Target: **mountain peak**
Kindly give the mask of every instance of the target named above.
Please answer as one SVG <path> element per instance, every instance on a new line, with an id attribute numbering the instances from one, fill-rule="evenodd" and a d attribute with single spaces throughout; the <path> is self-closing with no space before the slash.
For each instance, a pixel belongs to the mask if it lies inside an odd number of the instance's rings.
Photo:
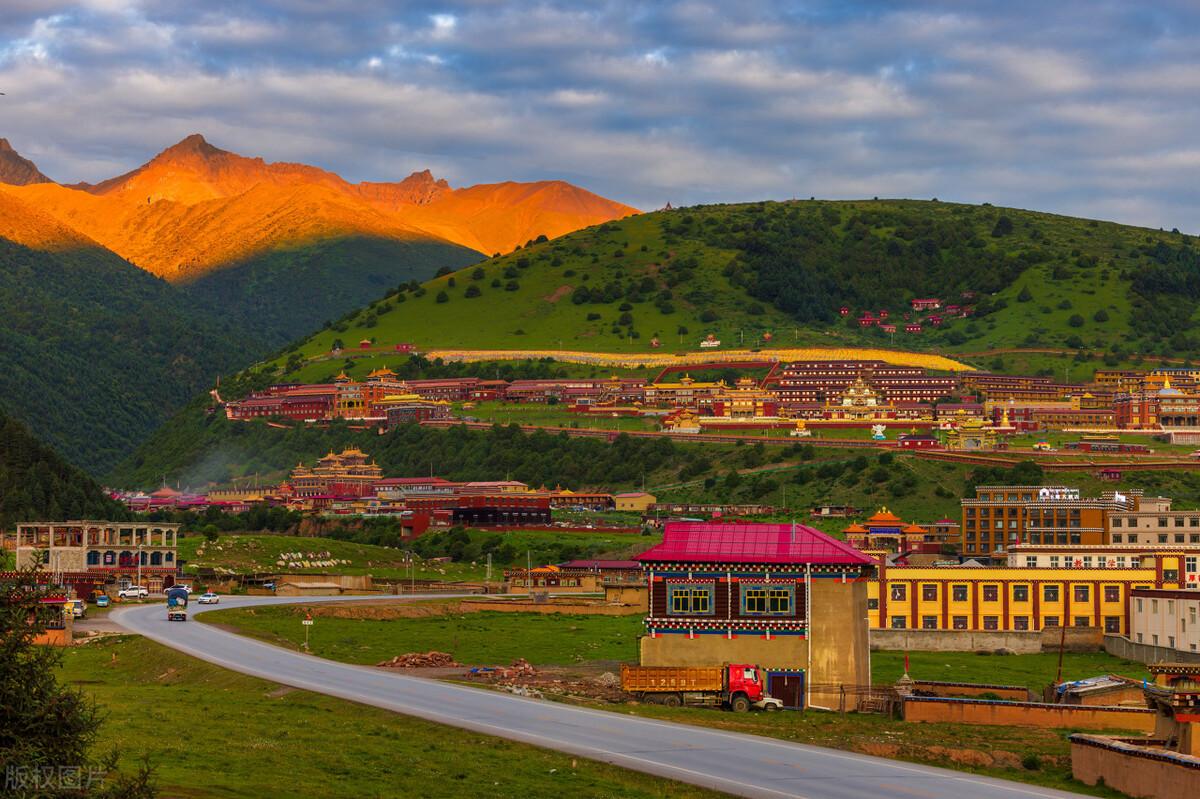
<path id="1" fill-rule="evenodd" d="M 202 157 L 210 157 L 216 155 L 230 154 L 210 144 L 202 134 L 196 133 L 190 135 L 163 151 L 151 161 L 175 155 L 198 155 Z"/>
<path id="2" fill-rule="evenodd" d="M 54 182 L 40 171 L 33 162 L 23 157 L 15 150 L 7 139 L 0 137 L 0 183 L 15 185 L 24 185 Z"/>

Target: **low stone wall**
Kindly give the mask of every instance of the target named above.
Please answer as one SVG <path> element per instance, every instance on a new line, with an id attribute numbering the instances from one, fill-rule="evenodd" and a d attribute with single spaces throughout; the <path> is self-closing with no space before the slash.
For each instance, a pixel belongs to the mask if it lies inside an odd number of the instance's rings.
<path id="1" fill-rule="evenodd" d="M 1027 702 L 1032 698 L 1028 689 L 1022 686 L 932 681 L 918 681 L 913 682 L 912 686 L 914 690 L 937 697 L 979 697 L 985 695 L 993 695 L 999 699 L 1023 702 Z"/>
<path id="2" fill-rule="evenodd" d="M 1151 746 L 1149 741 L 1124 740 L 1084 734 L 1070 735 L 1072 772 L 1074 778 L 1088 785 L 1096 785 L 1102 781 L 1104 785 L 1133 797 L 1148 799 L 1194 799 L 1200 795 L 1200 759 Z"/>
<path id="3" fill-rule="evenodd" d="M 1104 635 L 1104 651 L 1117 657 L 1144 663 L 1171 662 L 1200 663 L 1200 653 L 1182 651 L 1171 648 L 1156 646 L 1134 642 L 1123 636 L 1117 635 Z"/>
<path id="4" fill-rule="evenodd" d="M 644 613 L 644 609 L 636 606 L 607 604 L 602 602 L 569 601 L 559 602 L 552 600 L 548 602 L 536 602 L 528 600 L 472 600 L 464 599 L 461 603 L 462 610 L 470 612 L 478 611 L 513 612 L 547 614 L 570 614 L 616 616 L 637 615 Z"/>
<path id="5" fill-rule="evenodd" d="M 1151 732 L 1155 729 L 1155 712 L 1145 708 L 1083 706 L 970 699 L 918 697 L 906 697 L 903 703 L 903 719 L 912 722 L 943 722 L 1020 727 L 1061 728 L 1096 730 L 1125 730 Z"/>
<path id="6" fill-rule="evenodd" d="M 951 651 L 994 651 L 1006 650 L 1014 654 L 1034 654 L 1046 651 L 1058 651 L 1063 635 L 1058 627 L 1039 631 L 919 630 L 873 629 L 869 632 L 872 650 Z M 1078 628 L 1072 627 L 1066 630 L 1064 649 L 1070 652 L 1084 652 L 1099 651 L 1103 645 L 1103 634 L 1099 627 Z"/>

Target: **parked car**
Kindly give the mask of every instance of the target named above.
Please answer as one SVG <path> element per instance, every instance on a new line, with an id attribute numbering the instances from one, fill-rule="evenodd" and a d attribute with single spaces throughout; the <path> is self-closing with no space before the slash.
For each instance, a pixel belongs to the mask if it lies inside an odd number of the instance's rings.
<path id="1" fill-rule="evenodd" d="M 275 591 L 276 587 L 274 582 L 266 582 L 262 584 L 263 589 L 273 591 Z"/>
<path id="2" fill-rule="evenodd" d="M 174 587 L 179 587 L 190 594 L 193 590 L 191 585 L 187 583 L 176 583 Z"/>
<path id="3" fill-rule="evenodd" d="M 212 592 L 205 592 L 198 600 L 198 604 L 219 604 L 219 596 Z"/>
<path id="4" fill-rule="evenodd" d="M 122 589 L 118 592 L 118 596 L 123 599 L 138 598 L 144 598 L 149 596 L 149 590 L 142 586 L 129 586 L 129 587 Z"/>
<path id="5" fill-rule="evenodd" d="M 101 594 L 96 597 L 95 602 L 96 606 L 101 608 L 110 606 L 110 597 L 106 594 Z"/>
<path id="6" fill-rule="evenodd" d="M 86 617 L 86 603 L 81 599 L 75 599 L 71 601 L 71 609 L 73 617 L 77 619 L 81 619 Z"/>

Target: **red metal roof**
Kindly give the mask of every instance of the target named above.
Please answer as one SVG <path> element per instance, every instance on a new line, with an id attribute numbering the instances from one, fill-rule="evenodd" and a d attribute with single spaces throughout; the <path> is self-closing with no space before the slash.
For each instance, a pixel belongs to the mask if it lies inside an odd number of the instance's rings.
<path id="1" fill-rule="evenodd" d="M 869 565 L 874 563 L 873 559 L 847 544 L 832 538 L 807 525 L 697 522 L 669 522 L 665 525 L 663 542 L 636 557 L 638 561 L 649 562 L 775 563 Z"/>

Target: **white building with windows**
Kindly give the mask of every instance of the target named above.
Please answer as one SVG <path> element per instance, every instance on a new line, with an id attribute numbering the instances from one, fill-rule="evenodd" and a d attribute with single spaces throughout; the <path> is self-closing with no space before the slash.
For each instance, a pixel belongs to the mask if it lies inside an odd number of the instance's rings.
<path id="1" fill-rule="evenodd" d="M 1179 590 L 1139 588 L 1130 593 L 1130 620 L 1129 639 L 1135 643 L 1166 648 L 1180 652 L 1200 653 L 1200 590 Z"/>

